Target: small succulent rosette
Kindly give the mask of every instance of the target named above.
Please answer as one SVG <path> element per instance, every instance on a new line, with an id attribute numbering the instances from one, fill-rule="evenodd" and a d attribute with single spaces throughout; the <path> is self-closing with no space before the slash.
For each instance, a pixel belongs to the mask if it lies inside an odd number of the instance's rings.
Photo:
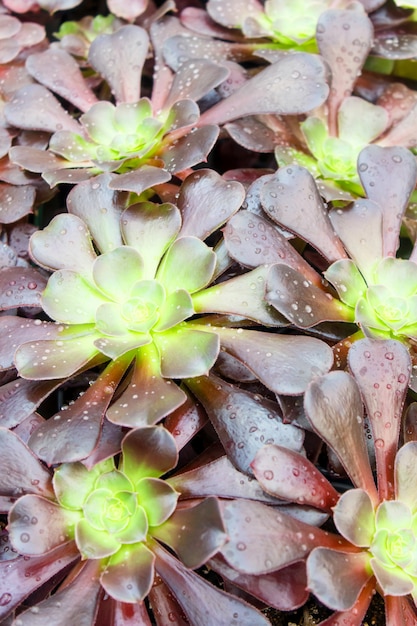
<path id="1" fill-rule="evenodd" d="M 338 531 L 355 546 L 367 550 L 369 560 L 367 566 L 376 578 L 384 595 L 402 596 L 410 594 L 417 604 L 417 502 L 415 492 L 415 473 L 417 454 L 417 442 L 409 442 L 398 451 L 395 462 L 395 472 L 396 486 L 395 499 L 382 501 L 375 508 L 368 494 L 362 489 L 355 489 L 348 491 L 342 495 L 333 510 L 333 518 Z"/>
<path id="2" fill-rule="evenodd" d="M 134 603 L 141 601 L 147 596 L 154 581 L 154 564 L 153 541 L 159 537 L 170 546 L 178 533 L 175 520 L 171 528 L 169 520 L 176 510 L 179 493 L 160 477 L 177 465 L 178 453 L 173 436 L 163 427 L 151 426 L 130 431 L 123 440 L 121 460 L 118 469 L 113 458 L 101 461 L 89 470 L 81 463 L 64 463 L 54 470 L 52 481 L 55 500 L 32 493 L 23 496 L 16 501 L 9 513 L 8 529 L 11 543 L 20 555 L 35 556 L 47 553 L 63 543 L 74 540 L 82 559 L 100 560 L 102 565 L 100 580 L 103 587 L 111 597 L 122 602 Z M 215 507 L 210 515 L 211 530 L 218 528 L 217 540 L 220 546 L 225 537 L 219 509 Z M 193 508 L 188 509 L 189 523 L 193 518 Z M 212 544 L 203 560 L 214 552 Z M 210 545 L 214 535 L 209 531 L 207 535 Z M 188 524 L 184 517 L 183 524 Z"/>

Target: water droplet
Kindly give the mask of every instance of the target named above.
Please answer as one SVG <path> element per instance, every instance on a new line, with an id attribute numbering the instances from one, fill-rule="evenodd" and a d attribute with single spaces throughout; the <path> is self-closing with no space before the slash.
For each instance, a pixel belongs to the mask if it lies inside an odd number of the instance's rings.
<path id="1" fill-rule="evenodd" d="M 385 443 L 383 439 L 376 439 L 375 442 L 375 447 L 381 449 L 384 447 Z"/>
<path id="2" fill-rule="evenodd" d="M 11 601 L 12 599 L 12 595 L 9 593 L 3 593 L 0 597 L 0 606 L 4 606 L 8 605 Z"/>
<path id="3" fill-rule="evenodd" d="M 237 545 L 237 549 L 240 551 L 245 551 L 247 547 L 245 543 L 241 542 L 240 541 Z"/>
<path id="4" fill-rule="evenodd" d="M 270 470 L 265 470 L 263 475 L 266 480 L 272 480 L 274 477 L 274 473 Z"/>
<path id="5" fill-rule="evenodd" d="M 385 358 L 388 360 L 393 360 L 394 358 L 394 354 L 392 352 L 388 352 L 385 354 Z"/>
<path id="6" fill-rule="evenodd" d="M 28 543 L 30 540 L 30 535 L 27 533 L 22 533 L 20 536 L 20 541 L 21 539 L 22 543 Z"/>

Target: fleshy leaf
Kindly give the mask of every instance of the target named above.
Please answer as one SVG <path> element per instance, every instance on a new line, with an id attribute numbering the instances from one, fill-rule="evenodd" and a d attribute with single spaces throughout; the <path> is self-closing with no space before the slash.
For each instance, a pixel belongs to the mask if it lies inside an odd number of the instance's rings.
<path id="1" fill-rule="evenodd" d="M 97 101 L 96 97 L 84 79 L 80 69 L 74 58 L 64 50 L 56 47 L 38 53 L 32 54 L 28 57 L 26 64 L 26 69 L 36 80 L 50 89 L 66 100 L 73 104 L 82 111 L 86 111 Z"/>
<path id="2" fill-rule="evenodd" d="M 127 301 L 135 283 L 143 279 L 143 261 L 141 255 L 134 248 L 127 246 L 121 246 L 101 255 L 95 260 L 93 268 L 93 275 L 95 283 L 105 295 L 107 297 L 117 302 Z"/>
<path id="3" fill-rule="evenodd" d="M 78 335 L 75 329 L 73 337 L 62 340 L 44 340 L 21 344 L 15 354 L 15 363 L 20 375 L 24 378 L 36 380 L 48 380 L 69 377 L 97 356 L 99 352 L 93 343 L 96 336 L 92 329 L 88 332 L 89 327 L 87 324 L 86 335 Z"/>
<path id="4" fill-rule="evenodd" d="M 317 32 L 316 36 L 317 44 L 321 54 L 330 67 L 332 75 L 329 104 L 330 110 L 330 125 L 334 133 L 336 123 L 335 118 L 340 105 L 344 98 L 352 92 L 355 80 L 371 48 L 373 40 L 373 27 L 372 23 L 362 8 L 356 6 L 352 9 L 342 10 L 338 8 L 325 11 L 320 15 L 317 25 Z M 347 54 L 345 50 L 349 50 L 352 54 Z"/>
<path id="5" fill-rule="evenodd" d="M 63 509 L 52 501 L 40 496 L 28 494 L 18 499 L 9 512 L 8 528 L 11 542 L 19 554 L 34 555 L 40 555 L 50 551 L 73 538 L 73 526 L 80 517 L 79 513 Z"/>
<path id="6" fill-rule="evenodd" d="M 178 289 L 184 289 L 191 294 L 204 288 L 210 281 L 213 274 L 216 260 L 215 253 L 205 244 L 199 239 L 195 237 L 181 237 L 172 244 L 166 253 L 157 271 L 156 277 L 164 286 L 169 294 Z M 193 260 L 192 273 L 187 262 L 192 258 Z"/>
<path id="7" fill-rule="evenodd" d="M 53 218 L 46 228 L 33 234 L 30 241 L 30 253 L 33 259 L 40 265 L 51 270 L 60 270 L 65 269 L 75 271 L 87 278 L 91 277 L 91 268 L 96 257 L 91 240 L 91 236 L 85 224 L 81 219 L 74 215 L 64 213 Z M 73 254 L 75 248 L 78 254 Z"/>
<path id="8" fill-rule="evenodd" d="M 417 171 L 416 159 L 409 150 L 400 146 L 390 147 L 381 147 L 377 145 L 369 145 L 360 152 L 358 159 L 358 172 L 363 186 L 369 198 L 377 203 L 383 211 L 383 256 L 395 256 L 399 241 L 399 233 L 404 212 L 416 183 Z"/>
<path id="9" fill-rule="evenodd" d="M 79 550 L 83 559 L 101 559 L 113 555 L 119 550 L 121 543 L 115 536 L 104 530 L 99 530 L 90 524 L 88 520 L 84 518 L 78 521 L 75 528 L 75 539 Z"/>
<path id="10" fill-rule="evenodd" d="M 225 531 L 221 513 L 217 499 L 213 498 L 207 498 L 195 506 L 188 508 L 176 510 L 166 522 L 155 528 L 150 529 L 151 534 L 173 549 L 185 565 L 192 569 L 199 567 L 218 551 L 224 544 L 227 538 Z"/>
<path id="11" fill-rule="evenodd" d="M 270 267 L 267 278 L 265 300 L 297 327 L 308 328 L 324 321 L 333 321 L 352 322 L 354 318 L 354 310 L 312 283 L 296 270 L 283 264 L 277 264 Z M 341 259 L 338 264 L 347 259 Z"/>
<path id="12" fill-rule="evenodd" d="M 198 329 L 185 322 L 161 333 L 155 333 L 153 338 L 161 357 L 161 376 L 172 378 L 183 378 L 206 375 L 214 364 L 219 352 L 220 344 L 218 334 L 209 327 L 205 329 Z"/>
<path id="13" fill-rule="evenodd" d="M 152 478 L 146 477 L 139 480 L 135 486 L 139 495 L 139 501 L 141 506 L 145 511 L 150 526 L 158 526 L 167 520 L 175 510 L 179 494 L 167 483 L 157 478 Z"/>
<path id="14" fill-rule="evenodd" d="M 225 505 L 223 515 L 229 540 L 222 549 L 221 553 L 228 563 L 240 572 L 251 574 L 260 574 L 274 571 L 305 558 L 316 545 L 340 548 L 340 538 L 289 516 L 272 507 L 272 508 L 260 503 L 242 499 L 237 499 Z"/>
<path id="15" fill-rule="evenodd" d="M 174 438 L 165 428 L 156 426 L 149 426 L 136 429 L 129 432 L 124 439 L 122 443 L 123 460 L 121 470 L 135 485 L 140 479 L 152 477 L 158 478 L 163 474 L 176 466 L 178 459 L 178 453 Z"/>
<path id="16" fill-rule="evenodd" d="M 69 585 L 63 587 L 38 604 L 19 614 L 20 626 L 44 626 L 44 624 L 69 624 L 76 614 L 80 626 L 93 626 L 101 591 L 98 580 L 100 567 L 100 562 L 90 560 L 80 566 L 75 577 Z"/>
<path id="17" fill-rule="evenodd" d="M 214 375 L 208 377 L 193 378 L 185 381 L 188 386 L 205 408 L 224 448 L 236 468 L 245 473 L 251 473 L 250 464 L 259 448 L 265 443 L 277 443 L 297 451 L 302 450 L 303 438 L 303 432 L 290 424 L 283 424 L 277 405 L 271 401 L 264 399 L 259 401 L 255 395 L 226 383 Z"/>
<path id="18" fill-rule="evenodd" d="M 40 306 L 41 294 L 46 285 L 45 277 L 32 267 L 3 267 L 0 276 L 0 310 L 9 310 L 14 308 Z"/>
<path id="19" fill-rule="evenodd" d="M 11 381 L 0 387 L 0 425 L 6 428 L 13 428 L 32 415 L 39 406 L 61 383 L 61 381 L 41 381 L 37 382 L 21 379 Z"/>
<path id="20" fill-rule="evenodd" d="M 378 499 L 368 456 L 364 434 L 363 419 L 363 407 L 359 389 L 353 377 L 343 371 L 333 371 L 312 381 L 306 391 L 304 401 L 306 414 L 314 429 L 328 444 L 336 454 L 355 486 L 360 487 L 367 491 L 374 504 Z"/>
<path id="21" fill-rule="evenodd" d="M 160 151 L 159 155 L 163 162 L 166 169 L 172 174 L 183 171 L 197 164 L 207 160 L 207 156 L 213 147 L 218 137 L 219 131 L 218 127 L 213 125 L 207 125 L 200 128 L 193 128 L 190 132 L 179 139 L 175 139 L 170 143 L 168 143 L 168 147 Z"/>
<path id="22" fill-rule="evenodd" d="M 93 41 L 90 47 L 88 59 L 93 68 L 102 75 L 109 85 L 117 102 L 125 102 L 136 103 L 140 97 L 140 90 L 142 69 L 148 53 L 149 39 L 146 31 L 138 25 L 127 25 L 120 28 L 116 32 L 109 34 L 102 34 Z"/>
<path id="23" fill-rule="evenodd" d="M 329 214 L 332 225 L 348 251 L 350 256 L 368 281 L 371 277 L 371 272 L 376 262 L 383 257 L 383 236 L 382 211 L 379 205 L 368 199 L 358 199 L 348 207 L 341 209 L 332 209 Z"/>
<path id="24" fill-rule="evenodd" d="M 229 73 L 228 68 L 213 62 L 208 59 L 197 58 L 181 64 L 175 73 L 173 79 L 167 99 L 164 104 L 164 108 L 170 106 L 174 103 L 186 98 L 196 102 L 224 81 L 228 77 Z M 191 119 L 188 123 L 190 124 L 196 121 Z"/>
<path id="25" fill-rule="evenodd" d="M 415 475 L 417 465 L 416 461 L 417 457 L 417 441 L 410 441 L 399 449 L 395 458 L 395 491 L 397 499 L 409 505 L 410 509 L 414 512 L 417 508 L 417 495 L 415 489 L 416 480 Z"/>
<path id="26" fill-rule="evenodd" d="M 0 562 L 0 597 L 4 599 L 0 604 L 0 620 L 4 618 L 28 596 L 35 590 L 49 581 L 59 572 L 68 566 L 80 556 L 74 542 L 66 542 L 45 555 L 37 557 L 27 557 L 20 556 L 9 561 Z M 24 614 L 20 612 L 20 620 L 27 619 L 25 626 L 33 626 L 34 622 L 30 619 L 35 617 L 30 609 L 23 618 Z M 56 597 L 52 597 L 55 604 L 56 604 Z M 45 622 L 41 621 L 39 626 Z M 36 576 L 32 575 L 36 571 Z"/>
<path id="27" fill-rule="evenodd" d="M 313 177 L 306 169 L 297 165 L 292 165 L 288 167 L 279 168 L 274 177 L 267 181 L 261 189 L 261 201 L 264 209 L 271 219 L 295 234 L 300 236 L 312 245 L 330 262 L 346 257 L 343 245 L 335 234 Z"/>
<path id="28" fill-rule="evenodd" d="M 230 626 L 234 624 L 251 624 L 251 626 L 268 626 L 268 620 L 259 612 L 255 608 L 234 596 L 230 595 L 208 583 L 194 572 L 187 569 L 176 559 L 159 545 L 154 542 L 152 549 L 156 557 L 155 566 L 158 573 L 169 587 L 179 602 L 190 623 L 201 624 L 205 626 Z"/>
<path id="29" fill-rule="evenodd" d="M 70 509 L 81 510 L 87 496 L 94 487 L 95 482 L 101 473 L 114 470 L 114 463 L 112 458 L 96 465 L 89 471 L 82 463 L 67 463 L 63 464 L 55 470 L 53 480 L 54 488 L 56 496 L 61 506 Z"/>
<path id="30" fill-rule="evenodd" d="M 398 341 L 392 340 L 383 341 L 368 339 L 362 339 L 354 344 L 349 352 L 348 360 L 351 370 L 355 377 L 366 407 L 372 430 L 374 440 L 378 477 L 378 487 L 381 498 L 392 498 L 394 489 L 393 480 L 393 469 L 395 457 L 397 450 L 400 425 L 403 405 L 407 391 L 411 368 L 409 353 L 406 347 Z"/>
<path id="31" fill-rule="evenodd" d="M 113 395 L 114 391 L 131 361 L 130 355 L 115 362 L 111 362 L 95 382 L 86 390 L 84 394 L 65 410 L 57 413 L 50 419 L 43 423 L 31 436 L 29 443 L 30 447 L 49 465 L 78 461 L 87 457 L 94 449 L 97 443 L 105 413 Z"/>
<path id="32" fill-rule="evenodd" d="M 106 417 L 112 422 L 132 427 L 137 427 L 154 424 L 184 403 L 186 397 L 184 393 L 175 382 L 166 379 L 161 376 L 158 354 L 152 343 L 137 350 L 135 366 L 129 386 L 109 409 Z"/>
<path id="33" fill-rule="evenodd" d="M 264 295 L 266 278 L 269 274 L 269 266 L 262 265 L 246 273 L 241 274 L 229 280 L 220 283 L 196 293 L 192 298 L 195 311 L 199 313 L 212 312 L 230 315 L 240 315 L 257 322 L 272 326 L 286 326 L 286 321 L 270 306 L 265 301 Z"/>
<path id="34" fill-rule="evenodd" d="M 156 270 L 163 255 L 178 233 L 181 225 L 181 217 L 177 207 L 169 203 L 157 204 L 147 202 L 132 205 L 123 212 L 121 220 L 121 230 L 126 244 L 137 249 L 143 258 L 144 268 L 144 277 L 150 279 L 155 278 Z"/>
<path id="35" fill-rule="evenodd" d="M 323 103 L 328 94 L 328 87 L 325 81 L 325 67 L 319 57 L 302 53 L 295 53 L 284 57 L 264 69 L 245 83 L 231 95 L 203 113 L 200 119 L 200 124 L 222 124 L 244 116 L 265 114 L 272 113 L 277 115 L 306 113 Z"/>
<path id="36" fill-rule="evenodd" d="M 333 517 L 336 526 L 340 533 L 353 544 L 359 547 L 370 547 L 375 530 L 374 513 L 373 504 L 368 494 L 361 489 L 352 489 L 342 494 L 334 510 Z"/>
<path id="37" fill-rule="evenodd" d="M 375 558 L 372 558 L 370 562 L 373 572 L 384 594 L 384 595 L 401 596 L 405 596 L 413 592 L 414 588 L 413 579 L 399 567 L 391 568 L 388 569 Z"/>
<path id="38" fill-rule="evenodd" d="M 251 465 L 256 478 L 267 493 L 278 498 L 283 498 L 291 501 L 325 510 L 330 513 L 331 508 L 336 504 L 339 498 L 339 494 L 310 461 L 295 451 L 279 445 L 266 445 L 259 449 Z"/>
<path id="39" fill-rule="evenodd" d="M 331 350 L 325 343 L 310 337 L 290 336 L 240 329 L 217 328 L 216 332 L 220 337 L 222 347 L 241 362 L 261 380 L 266 386 L 277 394 L 290 395 L 301 395 L 305 390 L 308 384 L 312 379 L 329 370 L 333 362 L 333 354 Z"/>
<path id="40" fill-rule="evenodd" d="M 333 550 L 318 546 L 310 555 L 307 561 L 308 588 L 312 591 L 319 600 L 332 609 L 344 611 L 350 609 L 356 601 L 361 591 L 371 576 L 369 565 L 370 555 L 366 552 L 351 553 Z"/>
<path id="41" fill-rule="evenodd" d="M 125 208 L 126 194 L 116 192 L 109 187 L 113 177 L 109 174 L 103 174 L 90 180 L 86 180 L 75 186 L 68 195 L 67 200 L 68 211 L 82 219 L 87 226 L 100 252 L 106 252 L 123 244 L 120 228 L 120 217 Z"/>
<path id="42" fill-rule="evenodd" d="M 42 294 L 42 306 L 46 313 L 54 320 L 66 324 L 95 324 L 96 312 L 99 306 L 106 302 L 105 297 L 92 285 L 79 274 L 71 270 L 64 269 L 54 272 L 49 279 L 47 285 Z"/>
<path id="43" fill-rule="evenodd" d="M 324 273 L 325 277 L 336 289 L 342 302 L 343 302 L 353 309 L 355 309 L 357 301 L 366 293 L 367 285 L 363 277 L 355 263 L 350 259 L 340 259 L 331 265 Z"/>
<path id="44" fill-rule="evenodd" d="M 284 263 L 298 271 L 315 285 L 320 286 L 321 282 L 320 277 L 287 240 L 268 220 L 247 210 L 241 210 L 229 219 L 224 229 L 224 237 L 229 254 L 240 263 L 248 267 L 255 267 L 262 264 Z"/>
<path id="45" fill-rule="evenodd" d="M 29 448 L 11 431 L 4 428 L 0 428 L 0 446 L 2 450 L 0 461 L 0 492 L 3 497 L 5 495 L 15 497 L 19 496 L 25 493 L 31 493 L 48 497 L 53 497 L 53 492 L 50 474 L 39 461 Z"/>
<path id="46" fill-rule="evenodd" d="M 142 543 L 137 544 L 122 546 L 118 552 L 109 560 L 106 568 L 101 576 L 100 581 L 106 592 L 113 598 L 121 602 L 130 603 L 142 602 L 148 594 L 152 585 L 154 578 L 154 564 L 155 558 L 152 552 Z"/>
<path id="47" fill-rule="evenodd" d="M 215 170 L 203 169 L 189 175 L 181 186 L 178 204 L 182 218 L 182 224 L 179 236 L 194 236 L 204 240 L 240 208 L 244 200 L 244 188 L 240 183 L 233 181 L 225 181 Z"/>

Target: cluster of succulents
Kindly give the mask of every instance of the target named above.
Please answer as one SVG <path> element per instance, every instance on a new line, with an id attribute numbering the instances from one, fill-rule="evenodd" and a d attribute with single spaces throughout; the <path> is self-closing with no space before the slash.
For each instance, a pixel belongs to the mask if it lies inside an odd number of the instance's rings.
<path id="1" fill-rule="evenodd" d="M 3 0 L 0 4 L 0 620 L 1 626 L 68 626 L 77 614 L 83 626 L 263 626 L 296 622 L 315 601 L 323 608 L 321 626 L 360 625 L 382 607 L 387 626 L 417 624 L 417 161 L 416 2 L 325 0 L 165 0 Z"/>

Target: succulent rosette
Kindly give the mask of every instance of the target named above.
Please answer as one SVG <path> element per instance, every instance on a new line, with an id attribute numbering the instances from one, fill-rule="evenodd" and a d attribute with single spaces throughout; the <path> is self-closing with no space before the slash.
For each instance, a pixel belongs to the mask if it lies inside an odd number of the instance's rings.
<path id="1" fill-rule="evenodd" d="M 374 269 L 370 273 L 370 277 L 367 282 L 356 265 L 350 260 L 341 260 L 331 265 L 324 275 L 336 288 L 341 301 L 354 309 L 354 319 L 366 335 L 371 336 L 404 340 L 408 337 L 417 337 L 417 265 L 412 261 L 388 257 L 377 262 Z"/>
<path id="2" fill-rule="evenodd" d="M 370 103 L 355 96 L 351 96 L 344 99 L 337 113 L 337 125 L 338 131 L 336 135 L 330 133 L 326 121 L 320 117 L 310 116 L 299 125 L 311 155 L 302 152 L 293 148 L 278 147 L 275 152 L 278 163 L 283 164 L 291 160 L 307 168 L 317 178 L 331 184 L 336 184 L 343 189 L 357 195 L 363 195 L 363 191 L 357 171 L 357 161 L 361 150 L 380 136 L 387 127 L 389 118 L 387 112 L 383 107 Z"/>
<path id="3" fill-rule="evenodd" d="M 81 463 L 62 464 L 55 469 L 52 477 L 53 498 L 30 493 L 19 498 L 9 511 L 8 531 L 11 543 L 19 555 L 38 556 L 46 553 L 69 541 L 74 541 L 83 560 L 100 560 L 101 567 L 100 582 L 109 595 L 120 602 L 134 603 L 142 601 L 148 594 L 154 581 L 154 542 L 160 535 L 165 543 L 172 544 L 178 520 L 171 525 L 170 520 L 177 508 L 178 492 L 160 477 L 176 466 L 178 459 L 177 447 L 173 436 L 163 427 L 152 426 L 130 431 L 123 439 L 121 461 L 117 469 L 113 457 L 102 461 L 88 469 Z M 203 539 L 196 562 L 190 551 L 178 544 L 178 550 L 191 567 L 196 566 L 215 553 L 225 540 L 220 512 L 216 500 L 208 500 L 206 536 L 207 540 Z M 186 525 L 192 522 L 199 505 L 183 513 L 182 522 Z M 47 533 L 43 530 L 47 519 Z"/>
<path id="4" fill-rule="evenodd" d="M 317 22 L 321 13 L 330 7 L 330 0 L 309 0 L 305 2 L 299 0 L 289 3 L 284 0 L 268 0 L 264 3 L 254 1 L 248 3 L 240 0 L 234 0 L 225 7 L 221 0 L 208 0 L 207 11 L 211 18 L 221 25 L 231 28 L 239 28 L 246 38 L 267 38 L 273 41 L 275 45 L 285 49 L 292 49 L 315 50 L 315 37 Z"/>

